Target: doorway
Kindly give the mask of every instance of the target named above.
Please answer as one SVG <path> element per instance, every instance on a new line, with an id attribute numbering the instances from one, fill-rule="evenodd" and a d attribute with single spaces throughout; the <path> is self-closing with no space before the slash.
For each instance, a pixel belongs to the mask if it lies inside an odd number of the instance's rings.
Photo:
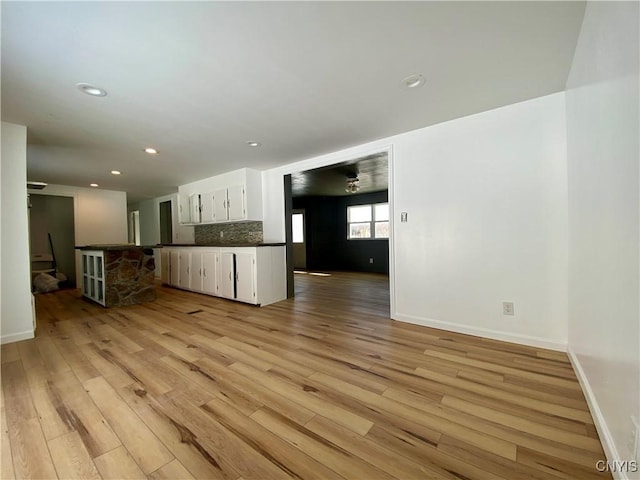
<path id="1" fill-rule="evenodd" d="M 336 282 L 342 277 L 335 272 L 353 273 L 353 278 L 370 279 L 378 275 L 389 293 L 391 228 L 389 182 L 390 172 L 390 151 L 382 151 L 335 164 L 284 175 L 285 203 L 285 233 L 287 252 L 288 296 L 292 297 L 301 292 L 299 287 L 309 283 L 302 277 L 313 276 L 324 276 L 327 282 Z M 384 207 L 389 214 L 383 219 L 373 215 L 366 224 L 371 227 L 371 234 L 366 238 L 361 235 L 350 235 L 348 229 L 354 225 L 349 219 L 348 210 L 360 205 L 370 208 L 371 212 L 377 212 Z M 391 315 L 388 307 L 384 314 Z"/>
<path id="2" fill-rule="evenodd" d="M 139 211 L 138 210 L 130 212 L 129 217 L 129 242 L 136 245 L 140 245 L 140 224 Z"/>
<path id="3" fill-rule="evenodd" d="M 160 244 L 171 244 L 173 239 L 172 224 L 172 213 L 171 200 L 159 203 L 160 224 Z"/>
<path id="4" fill-rule="evenodd" d="M 75 243 L 74 198 L 61 196 L 30 194 L 29 225 L 30 247 L 31 255 L 52 255 L 54 262 L 56 273 L 63 273 L 67 280 L 66 285 L 75 288 L 76 284 Z"/>

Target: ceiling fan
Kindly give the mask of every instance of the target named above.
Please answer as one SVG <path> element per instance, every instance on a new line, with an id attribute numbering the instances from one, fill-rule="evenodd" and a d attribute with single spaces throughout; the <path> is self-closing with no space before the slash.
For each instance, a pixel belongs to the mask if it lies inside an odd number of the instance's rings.
<path id="1" fill-rule="evenodd" d="M 359 179 L 356 173 L 352 173 L 347 176 L 346 185 L 345 191 L 348 193 L 357 193 L 360 189 L 359 183 Z"/>

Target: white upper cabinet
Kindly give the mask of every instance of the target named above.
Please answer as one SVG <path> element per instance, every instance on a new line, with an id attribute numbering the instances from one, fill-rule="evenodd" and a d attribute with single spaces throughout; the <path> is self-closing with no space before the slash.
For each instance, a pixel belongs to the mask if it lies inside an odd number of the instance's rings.
<path id="1" fill-rule="evenodd" d="M 213 218 L 215 222 L 233 221 L 246 220 L 246 190 L 244 184 L 218 190 L 213 195 L 213 207 L 214 213 Z"/>
<path id="2" fill-rule="evenodd" d="M 215 221 L 214 210 L 214 193 L 205 193 L 200 195 L 200 219 L 201 223 L 211 223 Z"/>
<path id="3" fill-rule="evenodd" d="M 214 221 L 226 221 L 230 218 L 228 217 L 227 196 L 227 190 L 226 188 L 220 189 L 214 192 L 213 197 Z"/>
<path id="4" fill-rule="evenodd" d="M 246 219 L 246 211 L 245 207 L 246 199 L 246 194 L 244 185 L 240 185 L 227 188 L 227 200 L 228 220 L 233 221 Z"/>
<path id="5" fill-rule="evenodd" d="M 261 221 L 263 217 L 262 196 L 262 175 L 260 171 L 249 169 L 241 169 L 179 187 L 179 195 L 180 199 L 187 198 L 187 214 L 181 215 L 181 223 L 212 223 L 236 221 Z"/>
<path id="6" fill-rule="evenodd" d="M 193 194 L 189 196 L 190 223 L 201 223 L 201 213 L 200 194 Z"/>
<path id="7" fill-rule="evenodd" d="M 178 194 L 178 206 L 179 224 L 187 224 L 192 223 L 191 220 L 190 197 L 187 195 L 182 195 Z"/>

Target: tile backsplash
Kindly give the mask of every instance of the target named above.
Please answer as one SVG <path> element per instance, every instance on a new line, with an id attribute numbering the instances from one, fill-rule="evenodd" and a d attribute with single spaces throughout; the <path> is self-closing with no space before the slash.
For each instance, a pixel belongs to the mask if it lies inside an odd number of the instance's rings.
<path id="1" fill-rule="evenodd" d="M 227 244 L 250 243 L 259 243 L 263 242 L 263 221 L 251 221 L 249 222 L 226 223 L 199 225 L 195 225 L 195 244 Z"/>

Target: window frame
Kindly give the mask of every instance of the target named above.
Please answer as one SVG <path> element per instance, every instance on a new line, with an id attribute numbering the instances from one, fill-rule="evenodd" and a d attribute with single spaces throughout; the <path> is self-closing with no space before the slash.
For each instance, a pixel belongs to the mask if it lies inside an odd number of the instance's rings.
<path id="1" fill-rule="evenodd" d="M 347 205 L 347 211 L 346 234 L 347 240 L 389 240 L 389 235 L 385 237 L 375 237 L 375 230 L 376 224 L 386 223 L 390 226 L 390 216 L 388 207 L 389 203 L 387 202 L 377 202 L 375 203 L 361 204 Z M 371 221 L 351 221 L 350 209 L 357 207 L 369 207 Z M 351 224 L 366 224 L 369 223 L 369 231 L 370 235 L 367 237 L 351 237 Z M 387 220 L 376 220 L 376 209 L 375 207 L 381 205 L 387 205 Z"/>

